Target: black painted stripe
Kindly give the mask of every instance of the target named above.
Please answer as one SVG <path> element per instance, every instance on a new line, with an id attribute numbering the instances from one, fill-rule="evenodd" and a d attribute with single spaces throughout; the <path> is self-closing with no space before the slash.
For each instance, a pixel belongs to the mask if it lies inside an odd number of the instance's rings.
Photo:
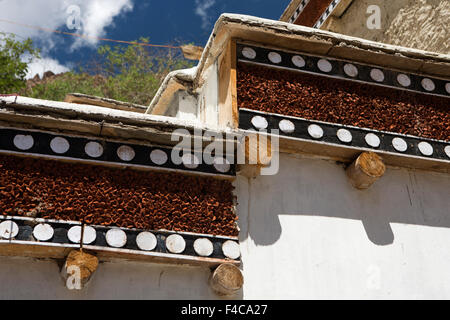
<path id="1" fill-rule="evenodd" d="M 10 151 L 18 153 L 31 154 L 38 156 L 54 157 L 95 161 L 99 163 L 109 163 L 133 166 L 133 165 L 151 168 L 166 169 L 172 169 L 211 174 L 218 174 L 230 176 L 235 176 L 235 165 L 232 163 L 228 172 L 224 173 L 220 172 L 212 165 L 207 164 L 203 161 L 194 169 L 187 168 L 182 164 L 174 163 L 171 158 L 171 154 L 174 149 L 165 147 L 128 144 L 97 139 L 92 139 L 81 137 L 68 136 L 36 131 L 28 131 L 20 129 L 8 128 L 0 128 L 0 151 Z M 51 149 L 50 144 L 51 140 L 56 137 L 60 137 L 64 138 L 68 141 L 70 146 L 68 151 L 63 154 L 56 153 Z M 34 143 L 32 147 L 28 150 L 21 150 L 16 147 L 13 142 L 16 135 L 29 135 L 33 137 Z M 85 147 L 88 142 L 97 142 L 103 146 L 103 154 L 97 158 L 90 157 L 85 151 Z M 135 157 L 130 161 L 125 161 L 119 158 L 117 154 L 117 149 L 124 145 L 131 147 L 135 152 Z M 161 165 L 157 165 L 150 160 L 150 155 L 153 150 L 161 150 L 165 152 L 167 156 L 167 162 Z M 201 154 L 197 154 L 200 160 Z"/>
<path id="2" fill-rule="evenodd" d="M 373 149 L 374 151 L 378 150 L 405 155 L 417 156 L 450 161 L 450 157 L 445 152 L 445 147 L 450 146 L 450 142 L 436 140 L 398 134 L 367 129 L 309 120 L 301 118 L 258 112 L 246 109 L 239 109 L 239 128 L 245 130 L 259 130 L 252 125 L 251 121 L 254 116 L 262 116 L 267 120 L 268 124 L 267 131 L 278 129 L 280 121 L 285 119 L 291 121 L 295 127 L 294 133 L 286 133 L 279 131 L 280 136 L 304 139 L 314 141 L 320 141 L 337 145 Z M 307 131 L 310 124 L 315 124 L 321 127 L 324 133 L 323 137 L 319 139 L 312 138 Z M 376 148 L 369 146 L 365 140 L 365 135 L 371 132 L 380 138 L 380 146 Z M 353 138 L 351 142 L 347 143 L 340 141 L 337 136 L 338 129 L 346 129 L 351 133 Z M 408 147 L 406 151 L 400 152 L 393 147 L 392 142 L 393 138 L 401 138 L 406 142 Z M 421 153 L 418 147 L 419 142 L 428 142 L 433 148 L 433 154 L 430 156 L 426 156 Z"/>
<path id="3" fill-rule="evenodd" d="M 294 71 L 305 72 L 352 81 L 358 81 L 375 85 L 381 85 L 403 90 L 407 90 L 417 92 L 424 94 L 430 94 L 442 96 L 450 98 L 450 94 L 446 89 L 446 85 L 450 88 L 450 80 L 444 80 L 405 72 L 401 72 L 392 70 L 377 66 L 372 66 L 335 59 L 327 58 L 299 53 L 295 53 L 274 49 L 253 46 L 239 43 L 237 46 L 237 56 L 240 61 L 262 64 L 271 67 L 280 67 L 289 69 Z M 348 76 L 344 71 L 345 64 L 353 64 L 358 70 L 358 75 L 355 77 Z M 384 74 L 384 79 L 381 83 L 376 81 L 371 78 L 370 74 L 373 69 L 380 69 Z M 320 59 L 326 59 L 332 66 L 332 70 L 328 72 L 321 71 L 317 64 Z M 431 79 L 435 85 L 435 91 L 428 91 L 423 88 L 421 83 L 424 78 Z M 410 87 L 404 87 L 398 82 L 397 77 L 401 74 L 405 74 L 410 78 L 411 82 Z M 301 56 L 305 61 L 305 66 L 301 68 L 294 65 L 291 59 L 295 56 Z M 247 47 L 253 49 L 256 53 L 256 57 L 253 59 L 248 58 L 243 55 L 242 50 Z M 278 53 L 283 60 L 279 63 L 275 63 L 271 62 L 267 55 L 272 52 Z"/>
<path id="4" fill-rule="evenodd" d="M 223 243 L 230 240 L 237 243 L 237 239 L 223 236 L 218 237 L 210 235 L 182 233 L 158 230 L 159 231 L 119 228 L 126 233 L 128 239 L 124 247 L 114 249 L 124 249 L 136 251 L 136 253 L 143 252 L 155 252 L 167 254 L 172 254 L 166 249 L 165 240 L 168 236 L 175 234 L 182 236 L 186 243 L 186 249 L 178 255 L 200 257 L 195 251 L 193 245 L 195 240 L 205 238 L 211 241 L 213 245 L 213 253 L 205 258 L 226 259 L 222 251 L 222 247 Z M 8 217 L 0 216 L 0 223 L 6 221 L 12 221 L 18 225 L 19 231 L 17 235 L 13 240 L 30 242 L 30 244 L 38 242 L 53 244 L 77 245 L 70 241 L 67 235 L 70 228 L 82 225 L 78 223 L 70 223 L 62 221 L 48 221 L 44 219 L 38 219 L 19 217 Z M 157 239 L 157 244 L 156 248 L 150 251 L 141 250 L 136 243 L 136 239 L 139 233 L 144 231 L 153 233 Z M 40 223 L 47 223 L 54 229 L 54 235 L 49 241 L 38 241 L 34 239 L 33 234 L 34 226 Z M 96 226 L 92 226 L 96 232 L 96 238 L 94 242 L 86 245 L 107 248 L 113 248 L 106 243 L 106 233 L 112 229 L 117 229 L 117 227 Z M 239 261 L 239 258 L 234 261 Z"/>

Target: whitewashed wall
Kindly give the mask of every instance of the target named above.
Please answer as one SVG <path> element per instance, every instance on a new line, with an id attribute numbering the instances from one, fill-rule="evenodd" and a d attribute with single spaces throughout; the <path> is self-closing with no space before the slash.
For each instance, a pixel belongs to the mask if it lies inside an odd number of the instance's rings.
<path id="1" fill-rule="evenodd" d="M 59 267 L 55 261 L 41 261 L 28 258 L 10 258 L 0 257 L 0 299 L 216 299 L 217 297 L 208 286 L 208 280 L 210 273 L 209 268 L 187 267 L 141 263 L 117 262 L 101 263 L 87 287 L 80 291 L 70 291 L 64 287 L 64 283 L 59 274 Z"/>
<path id="2" fill-rule="evenodd" d="M 354 189 L 347 180 L 343 167 L 332 161 L 297 157 L 292 155 L 281 155 L 279 175 L 273 176 L 261 176 L 252 180 L 240 176 L 237 182 L 238 201 L 245 284 L 243 294 L 245 299 L 367 299 L 422 298 L 427 299 L 450 298 L 450 175 L 388 168 L 386 174 L 368 190 L 360 191 Z"/>
<path id="3" fill-rule="evenodd" d="M 198 90 L 198 101 L 199 117 L 202 122 L 208 125 L 208 127 L 214 129 L 218 128 L 218 113 L 218 75 L 217 62 L 215 62 L 206 70 L 203 77 L 204 81 L 204 85 Z"/>

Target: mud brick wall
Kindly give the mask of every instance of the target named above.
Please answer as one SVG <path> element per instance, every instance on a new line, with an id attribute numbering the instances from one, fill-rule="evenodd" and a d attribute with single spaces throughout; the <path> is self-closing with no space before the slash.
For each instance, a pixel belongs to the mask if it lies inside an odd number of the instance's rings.
<path id="1" fill-rule="evenodd" d="M 239 108 L 245 108 L 280 114 L 300 117 L 311 120 L 316 120 L 412 135 L 427 138 L 450 140 L 450 99 L 443 97 L 434 96 L 343 80 L 322 77 L 314 75 L 239 63 L 237 84 Z"/>
<path id="2" fill-rule="evenodd" d="M 99 166 L 65 163 L 49 160 L 42 160 L 0 155 L 0 215 L 28 216 L 52 219 L 79 221 L 89 224 L 155 230 L 161 229 L 229 236 L 236 236 L 238 232 L 234 222 L 238 219 L 233 210 L 233 188 L 231 182 L 207 177 L 191 176 L 175 173 L 149 172 L 114 169 Z"/>

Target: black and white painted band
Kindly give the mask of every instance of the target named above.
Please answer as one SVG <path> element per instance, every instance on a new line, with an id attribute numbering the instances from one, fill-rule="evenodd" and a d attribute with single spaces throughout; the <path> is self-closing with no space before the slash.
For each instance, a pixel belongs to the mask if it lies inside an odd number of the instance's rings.
<path id="1" fill-rule="evenodd" d="M 328 7 L 327 7 L 318 20 L 313 26 L 313 28 L 320 28 L 326 20 L 331 14 L 340 2 L 342 0 L 333 0 Z"/>
<path id="2" fill-rule="evenodd" d="M 290 23 L 295 23 L 295 22 L 299 16 L 303 11 L 306 6 L 309 2 L 311 0 L 302 0 L 298 7 L 296 9 L 293 14 L 289 20 Z"/>
<path id="3" fill-rule="evenodd" d="M 390 87 L 397 89 L 441 96 L 446 97 L 450 97 L 450 79 L 446 80 L 404 72 L 391 70 L 377 66 L 370 66 L 352 62 L 297 53 L 288 52 L 280 50 L 253 46 L 239 43 L 237 46 L 237 56 L 239 61 L 302 72 L 329 77 Z"/>
<path id="4" fill-rule="evenodd" d="M 171 156 L 173 149 L 165 147 L 159 147 L 130 144 L 88 138 L 54 134 L 40 131 L 27 131 L 22 129 L 6 128 L 0 128 L 0 152 L 6 152 L 30 154 L 51 158 L 58 158 L 77 159 L 83 161 L 99 163 L 112 163 L 122 165 L 141 167 L 170 169 L 192 171 L 210 174 L 217 174 L 233 176 L 235 172 L 235 166 L 223 158 L 216 158 L 213 164 L 207 164 L 203 161 L 200 161 L 201 155 L 196 153 L 184 154 L 181 158 L 181 163 L 175 163 Z"/>
<path id="5" fill-rule="evenodd" d="M 164 231 L 152 231 L 100 226 L 84 226 L 79 223 L 35 218 L 4 216 L 0 215 L 0 242 L 4 241 L 11 242 L 17 241 L 34 242 L 41 242 L 67 245 L 73 247 L 80 243 L 82 232 L 83 234 L 83 245 L 92 247 L 125 249 L 140 252 L 155 252 L 167 254 L 175 254 L 196 257 L 239 260 L 240 256 L 239 244 L 236 238 L 189 233 Z"/>
<path id="6" fill-rule="evenodd" d="M 335 124 L 276 114 L 267 113 L 246 109 L 239 109 L 239 128 L 245 130 L 267 130 L 268 134 L 272 129 L 278 129 L 281 136 L 304 139 L 314 141 L 321 141 L 333 144 L 345 146 L 350 146 L 358 148 L 368 148 L 406 155 L 417 156 L 450 161 L 450 142 L 423 138 L 418 137 L 349 126 Z"/>

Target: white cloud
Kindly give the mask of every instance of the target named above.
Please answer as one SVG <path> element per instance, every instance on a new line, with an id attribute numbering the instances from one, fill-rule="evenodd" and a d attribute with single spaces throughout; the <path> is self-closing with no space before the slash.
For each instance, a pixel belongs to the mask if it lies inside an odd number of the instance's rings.
<path id="1" fill-rule="evenodd" d="M 61 5 L 61 1 L 55 0 L 40 1 L 14 0 L 4 0 L 0 2 L 0 19 L 4 19 L 24 24 L 35 25 L 44 28 L 55 29 L 62 25 L 64 25 L 65 21 Z M 54 44 L 53 35 L 42 31 L 4 22 L 0 22 L 0 27 L 3 32 L 9 32 L 17 34 L 20 37 L 29 37 L 36 39 L 44 40 L 47 50 L 52 48 Z"/>
<path id="2" fill-rule="evenodd" d="M 133 7 L 133 0 L 43 0 L 39 1 L 33 0 L 4 0 L 0 2 L 0 19 L 4 19 L 30 25 L 51 29 L 60 29 L 66 26 L 68 21 L 72 23 L 75 12 L 66 10 L 71 6 L 78 6 L 80 14 L 81 30 L 71 30 L 72 32 L 79 33 L 91 37 L 100 37 L 104 36 L 106 27 L 111 25 L 115 17 L 123 13 L 131 11 Z M 48 52 L 51 48 L 57 44 L 60 36 L 40 30 L 32 29 L 0 21 L 0 30 L 17 34 L 23 37 L 30 37 L 34 39 L 44 41 L 44 53 Z M 93 39 L 88 39 L 74 38 L 73 50 L 85 45 L 96 45 L 98 41 Z"/>
<path id="3" fill-rule="evenodd" d="M 92 38 L 104 36 L 106 27 L 112 25 L 114 17 L 132 10 L 133 8 L 132 0 L 88 0 L 90 1 L 81 0 L 79 5 L 81 10 L 81 30 L 83 35 L 90 37 L 89 39 L 77 39 L 72 48 L 77 48 L 86 44 L 95 45 L 98 41 Z"/>
<path id="4" fill-rule="evenodd" d="M 56 60 L 48 57 L 43 57 L 39 59 L 34 59 L 28 66 L 28 72 L 26 76 L 27 79 L 33 78 L 37 73 L 42 79 L 43 73 L 47 71 L 51 71 L 56 74 L 69 71 L 70 69 L 69 67 L 61 64 Z"/>
<path id="5" fill-rule="evenodd" d="M 205 29 L 209 29 L 210 25 L 210 21 L 211 19 L 209 13 L 208 15 L 208 10 L 214 5 L 216 1 L 214 0 L 196 0 L 195 3 L 196 5 L 195 10 L 195 14 L 199 16 L 201 16 L 200 17 L 202 21 L 202 28 Z"/>

